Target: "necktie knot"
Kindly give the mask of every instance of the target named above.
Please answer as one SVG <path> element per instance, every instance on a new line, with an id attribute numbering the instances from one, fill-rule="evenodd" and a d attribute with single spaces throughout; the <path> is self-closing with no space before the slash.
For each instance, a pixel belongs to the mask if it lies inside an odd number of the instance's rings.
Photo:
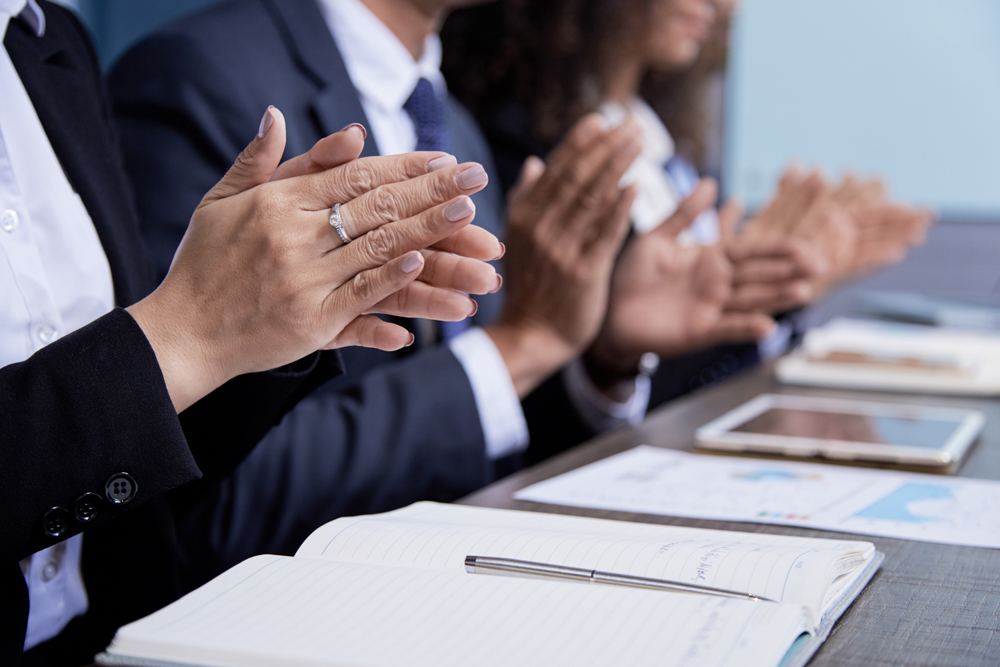
<path id="1" fill-rule="evenodd" d="M 417 140 L 416 151 L 439 151 L 448 152 L 450 147 L 447 124 L 446 111 L 444 103 L 435 92 L 433 84 L 427 78 L 420 78 L 414 90 L 403 107 L 407 112 L 413 122 Z"/>

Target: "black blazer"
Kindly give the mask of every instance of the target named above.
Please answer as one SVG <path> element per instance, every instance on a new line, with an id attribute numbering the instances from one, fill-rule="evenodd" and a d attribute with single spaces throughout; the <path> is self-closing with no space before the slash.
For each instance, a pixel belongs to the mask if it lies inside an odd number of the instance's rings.
<path id="1" fill-rule="evenodd" d="M 17 561 L 86 529 L 81 566 L 89 598 L 89 612 L 73 621 L 60 636 L 25 654 L 23 664 L 85 664 L 109 641 L 115 629 L 172 601 L 179 593 L 177 546 L 179 534 L 163 494 L 197 478 L 226 475 L 271 425 L 304 394 L 340 370 L 334 355 L 315 355 L 281 371 L 238 378 L 177 418 L 153 352 L 135 321 L 121 308 L 48 346 L 24 362 L 0 368 L 0 508 L 0 665 L 20 664 L 28 610 L 27 590 Z M 19 19 L 10 22 L 4 43 L 65 172 L 93 220 L 111 268 L 117 306 L 129 306 L 156 286 L 156 268 L 144 252 L 115 141 L 111 118 L 96 58 L 84 29 L 68 10 L 42 1 L 48 25 L 40 39 Z M 123 505 L 109 502 L 105 483 L 126 472 L 136 485 Z M 97 514 L 84 523 L 75 516 L 82 495 Z M 218 446 L 219 432 L 226 432 L 232 447 Z"/>
<path id="2" fill-rule="evenodd" d="M 486 458 L 484 438 L 471 386 L 459 362 L 446 347 L 425 348 L 409 356 L 366 350 L 346 350 L 343 357 L 351 374 L 332 383 L 293 410 L 231 478 L 216 486 L 214 503 L 190 503 L 188 532 L 205 540 L 189 555 L 195 584 L 252 554 L 293 552 L 313 527 L 338 516 L 389 510 L 422 499 L 451 500 L 475 490 L 521 463 L 515 459 L 494 467 Z M 224 171 L 256 127 L 268 103 L 281 108 L 288 123 L 288 154 L 301 153 L 322 137 L 356 121 L 368 125 L 359 98 L 316 0 L 235 0 L 175 23 L 136 46 L 117 63 L 108 81 L 145 233 L 156 251 L 161 268 L 167 266 L 188 221 L 187 212 Z M 447 103 L 453 151 L 460 161 L 480 161 L 494 177 L 494 184 L 476 196 L 477 224 L 501 235 L 503 211 L 491 155 L 474 122 L 453 99 Z M 545 408 L 532 414 L 532 455 L 537 458 L 592 435 L 577 419 L 556 380 L 534 400 Z M 476 324 L 487 323 L 499 313 L 499 294 L 481 299 Z M 535 424 L 559 432 L 558 440 L 535 435 Z M 370 137 L 364 154 L 376 155 L 376 143 Z"/>

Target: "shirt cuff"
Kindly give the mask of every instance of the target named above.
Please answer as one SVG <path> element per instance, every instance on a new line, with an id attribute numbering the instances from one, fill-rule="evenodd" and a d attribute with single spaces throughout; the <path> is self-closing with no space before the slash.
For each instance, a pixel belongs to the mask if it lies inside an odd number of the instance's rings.
<path id="1" fill-rule="evenodd" d="M 649 405 L 651 386 L 651 379 L 641 374 L 633 380 L 623 381 L 630 385 L 634 385 L 634 389 L 628 401 L 620 403 L 611 399 L 598 389 L 588 375 L 581 360 L 577 358 L 568 365 L 563 372 L 563 381 L 570 401 L 585 425 L 595 432 L 599 433 L 630 424 L 640 423 L 644 418 Z"/>
<path id="2" fill-rule="evenodd" d="M 775 358 L 783 354 L 788 347 L 794 333 L 795 327 L 793 322 L 787 318 L 778 321 L 777 325 L 774 331 L 766 337 L 758 342 L 758 354 L 762 361 L 767 361 Z"/>
<path id="3" fill-rule="evenodd" d="M 486 445 L 486 454 L 489 459 L 496 460 L 523 451 L 527 447 L 529 440 L 528 427 L 519 398 L 503 359 L 489 335 L 479 327 L 473 327 L 457 336 L 447 344 L 462 366 L 469 379 L 478 411 Z"/>

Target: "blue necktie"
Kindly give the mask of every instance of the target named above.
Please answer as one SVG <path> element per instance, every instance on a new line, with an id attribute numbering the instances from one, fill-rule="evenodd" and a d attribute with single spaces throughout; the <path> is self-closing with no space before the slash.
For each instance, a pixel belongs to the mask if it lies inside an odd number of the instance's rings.
<path id="1" fill-rule="evenodd" d="M 413 122 L 417 138 L 416 151 L 450 151 L 450 138 L 447 123 L 446 109 L 443 101 L 438 97 L 431 82 L 425 78 L 420 78 L 413 92 L 403 107 Z M 457 322 L 440 322 L 440 337 L 443 342 L 449 341 L 468 329 L 470 325 L 468 319 Z"/>

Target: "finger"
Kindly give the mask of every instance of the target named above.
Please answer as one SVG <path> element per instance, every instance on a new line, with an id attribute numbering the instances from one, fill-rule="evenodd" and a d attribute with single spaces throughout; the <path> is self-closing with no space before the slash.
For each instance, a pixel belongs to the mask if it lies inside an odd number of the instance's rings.
<path id="1" fill-rule="evenodd" d="M 470 199 L 465 197 L 443 204 L 410 219 L 383 225 L 345 246 L 327 253 L 326 259 L 329 269 L 327 275 L 332 284 L 339 284 L 358 272 L 380 266 L 397 257 L 414 250 L 424 250 L 471 223 L 475 215 L 475 208 Z M 469 205 L 459 210 L 471 212 L 455 221 L 448 216 L 454 217 L 454 206 L 463 201 Z"/>
<path id="2" fill-rule="evenodd" d="M 531 156 L 527 158 L 522 166 L 519 176 L 508 197 L 508 207 L 513 208 L 519 205 L 536 185 L 546 170 L 546 165 L 541 159 L 535 156 Z"/>
<path id="3" fill-rule="evenodd" d="M 330 346 L 337 347 L 342 343 L 337 339 L 344 331 L 340 328 L 345 320 L 349 323 L 359 316 L 371 312 L 375 305 L 411 284 L 417 279 L 424 265 L 424 260 L 419 252 L 411 252 L 373 269 L 361 271 L 332 291 L 323 302 L 322 309 L 323 320 L 330 328 Z M 381 349 L 399 349 L 405 345 L 396 336 L 387 341 L 372 334 L 373 329 L 383 333 L 389 330 L 366 319 L 359 324 L 360 330 L 352 330 L 359 335 L 363 333 L 367 336 L 364 340 Z"/>
<path id="4" fill-rule="evenodd" d="M 302 210 L 313 211 L 329 210 L 334 203 L 345 203 L 357 198 L 381 186 L 410 180 L 433 172 L 443 167 L 448 168 L 455 164 L 453 156 L 439 152 L 415 152 L 396 155 L 361 158 L 322 172 L 300 176 L 287 180 L 291 183 L 289 192 L 296 200 Z"/>
<path id="5" fill-rule="evenodd" d="M 567 231 L 577 238 L 584 238 L 594 223 L 595 218 L 614 206 L 620 195 L 620 183 L 625 173 L 642 150 L 641 136 L 634 120 L 630 119 L 592 146 L 586 154 L 578 156 L 576 161 L 561 172 L 553 171 L 553 178 L 558 180 L 550 211 L 553 232 Z"/>
<path id="6" fill-rule="evenodd" d="M 461 229 L 431 246 L 434 249 L 484 261 L 495 261 L 501 259 L 506 251 L 505 246 L 494 235 L 482 228 L 475 225 L 471 225 Z"/>
<path id="7" fill-rule="evenodd" d="M 554 195 L 556 188 L 559 184 L 563 174 L 577 162 L 580 157 L 587 154 L 594 145 L 608 134 L 603 120 L 598 114 L 588 114 L 574 125 L 563 141 L 549 155 L 545 171 L 547 178 L 540 178 L 535 187 L 531 188 L 531 196 L 542 201 L 549 201 Z"/>
<path id="8" fill-rule="evenodd" d="M 813 298 L 814 290 L 808 281 L 796 280 L 784 283 L 772 284 L 754 283 L 738 286 L 727 304 L 727 310 L 737 312 L 759 312 L 773 314 L 782 312 L 805 305 Z"/>
<path id="9" fill-rule="evenodd" d="M 594 238 L 596 228 L 607 225 L 606 216 L 617 207 L 622 195 L 620 184 L 625 173 L 642 151 L 642 145 L 639 136 L 628 131 L 616 131 L 593 152 L 596 161 L 603 153 L 603 161 L 592 175 L 592 179 L 581 188 L 575 188 L 576 178 L 566 181 L 561 192 L 566 198 L 557 195 L 556 211 L 568 211 L 561 218 L 560 228 L 573 237 L 585 240 Z"/>
<path id="10" fill-rule="evenodd" d="M 732 242 L 736 235 L 736 229 L 745 212 L 745 204 L 741 199 L 734 197 L 730 197 L 718 213 L 720 242 L 723 246 L 727 246 Z"/>
<path id="11" fill-rule="evenodd" d="M 767 283 L 791 280 L 802 276 L 798 263 L 786 257 L 781 258 L 761 257 L 742 261 L 734 265 L 733 278 L 733 284 L 738 285 L 746 283 Z"/>
<path id="12" fill-rule="evenodd" d="M 756 241 L 736 244 L 727 250 L 730 258 L 734 264 L 738 264 L 756 259 L 775 259 L 789 261 L 797 267 L 797 275 L 806 278 L 812 278 L 824 275 L 829 271 L 829 264 L 825 257 L 816 252 L 809 243 L 801 239 L 791 239 L 775 241 Z"/>
<path id="13" fill-rule="evenodd" d="M 206 194 L 200 206 L 235 195 L 267 182 L 278 167 L 285 147 L 285 121 L 280 111 L 272 106 L 265 111 L 257 135 L 249 145 L 243 150 L 222 180 Z"/>
<path id="14" fill-rule="evenodd" d="M 352 346 L 368 347 L 388 351 L 395 351 L 412 344 L 415 336 L 399 325 L 389 323 L 371 315 L 361 315 L 349 323 L 342 331 L 325 349 L 334 349 Z"/>
<path id="15" fill-rule="evenodd" d="M 358 158 L 363 150 L 367 132 L 363 126 L 355 123 L 334 134 L 327 136 L 320 140 L 306 153 L 291 159 L 281 164 L 271 177 L 271 181 L 280 180 L 317 173 L 340 166 Z"/>
<path id="16" fill-rule="evenodd" d="M 474 205 L 467 195 L 483 190 L 488 182 L 488 176 L 483 166 L 473 163 L 444 168 L 404 182 L 383 185 L 341 206 L 340 211 L 344 228 L 349 238 L 356 239 L 382 225 L 410 218 L 433 207 L 458 197 L 454 206 L 446 211 L 446 215 L 461 219 L 474 212 Z M 338 247 L 343 243 L 337 234 L 330 234 L 331 247 Z"/>
<path id="17" fill-rule="evenodd" d="M 747 343 L 759 341 L 772 333 L 778 325 L 774 319 L 761 313 L 725 313 L 718 321 L 708 336 L 715 345 Z"/>
<path id="18" fill-rule="evenodd" d="M 478 309 L 476 301 L 457 291 L 434 287 L 418 281 L 391 295 L 374 306 L 370 312 L 374 313 L 401 317 L 429 319 L 440 321 L 460 321 L 474 315 Z"/>
<path id="19" fill-rule="evenodd" d="M 418 280 L 431 286 L 472 294 L 485 294 L 497 291 L 500 287 L 502 282 L 494 267 L 484 262 L 447 253 L 428 250 L 423 250 L 425 266 Z"/>
<path id="20" fill-rule="evenodd" d="M 675 238 L 692 224 L 702 213 L 710 208 L 715 203 L 718 190 L 716 182 L 711 177 L 700 180 L 691 194 L 682 201 L 675 212 L 663 223 L 650 233 L 660 234 L 671 238 Z"/>
<path id="21" fill-rule="evenodd" d="M 585 244 L 584 253 L 598 255 L 604 257 L 617 255 L 626 236 L 631 222 L 631 213 L 637 192 L 635 186 L 629 186 L 620 192 L 618 199 L 608 214 L 603 217 L 607 222 L 599 227 L 592 239 Z"/>

